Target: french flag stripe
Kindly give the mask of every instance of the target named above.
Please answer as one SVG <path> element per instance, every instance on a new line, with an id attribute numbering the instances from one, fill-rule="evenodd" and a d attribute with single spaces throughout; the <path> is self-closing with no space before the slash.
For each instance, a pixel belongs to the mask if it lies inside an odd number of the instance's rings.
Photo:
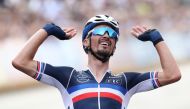
<path id="1" fill-rule="evenodd" d="M 156 82 L 157 87 L 160 87 L 160 84 L 158 80 L 158 72 L 154 72 L 155 84 Z"/>
<path id="2" fill-rule="evenodd" d="M 71 98 L 75 98 L 75 97 L 80 95 L 84 93 L 85 92 L 86 93 L 99 92 L 108 92 L 116 95 L 120 97 L 120 98 L 124 98 L 124 95 L 119 91 L 114 89 L 108 88 L 99 88 L 101 89 L 95 88 L 86 88 L 84 89 L 78 90 L 70 94 Z"/>
<path id="3" fill-rule="evenodd" d="M 40 72 L 40 63 L 41 62 L 37 61 L 37 71 Z"/>
<path id="4" fill-rule="evenodd" d="M 120 103 L 122 103 L 122 98 L 121 98 L 118 96 L 112 93 L 106 92 L 101 92 L 100 95 L 101 97 L 110 98 L 115 100 L 119 102 Z"/>
<path id="5" fill-rule="evenodd" d="M 92 93 L 87 93 L 79 95 L 73 98 L 72 100 L 74 103 L 79 101 L 82 100 L 90 98 L 98 97 L 98 92 L 90 92 Z M 121 98 L 118 96 L 112 93 L 104 92 L 100 92 L 100 97 L 109 98 L 110 98 L 117 101 L 117 102 L 122 103 L 122 98 Z"/>
<path id="6" fill-rule="evenodd" d="M 96 97 L 98 97 L 98 92 L 90 92 L 92 93 L 88 93 L 82 94 L 77 96 L 72 99 L 74 103 L 84 99 Z"/>
<path id="7" fill-rule="evenodd" d="M 35 79 L 40 80 L 41 76 L 42 76 L 41 73 L 43 73 L 45 69 L 46 64 L 42 62 L 37 61 L 37 72 L 35 76 Z"/>
<path id="8" fill-rule="evenodd" d="M 127 90 L 122 87 L 118 85 L 108 84 L 100 84 L 100 87 L 103 88 L 109 88 L 114 89 L 118 91 L 120 91 L 124 96 L 127 92 Z"/>
<path id="9" fill-rule="evenodd" d="M 158 88 L 159 87 L 156 81 L 157 78 L 155 76 L 155 72 L 151 72 L 151 77 L 154 88 Z"/>
<path id="10" fill-rule="evenodd" d="M 69 94 L 70 94 L 76 91 L 87 88 L 98 88 L 98 84 L 80 84 L 82 85 L 77 85 L 72 87 L 67 90 Z"/>

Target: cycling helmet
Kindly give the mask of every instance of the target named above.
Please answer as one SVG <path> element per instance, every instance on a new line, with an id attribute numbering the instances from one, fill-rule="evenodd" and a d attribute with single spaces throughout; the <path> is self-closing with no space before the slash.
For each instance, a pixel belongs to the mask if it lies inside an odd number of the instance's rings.
<path id="1" fill-rule="evenodd" d="M 112 17 L 107 15 L 98 15 L 96 16 L 95 16 L 89 19 L 86 24 L 83 30 L 82 38 L 82 42 L 87 36 L 89 31 L 90 31 L 95 27 L 99 25 L 104 24 L 108 25 L 118 33 L 119 36 L 119 25 L 117 21 Z"/>

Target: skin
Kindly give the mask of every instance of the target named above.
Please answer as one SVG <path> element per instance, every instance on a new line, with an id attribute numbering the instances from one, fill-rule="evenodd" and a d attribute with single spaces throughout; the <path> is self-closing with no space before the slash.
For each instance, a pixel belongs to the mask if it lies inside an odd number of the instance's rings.
<path id="1" fill-rule="evenodd" d="M 45 40 L 48 36 L 46 31 L 43 29 L 39 29 L 35 34 L 31 36 L 31 37 L 26 43 L 24 46 L 12 61 L 12 65 L 17 69 L 32 77 L 34 77 L 36 75 L 37 69 L 37 61 L 33 59 L 37 51 L 37 50 L 39 47 Z M 76 29 L 72 28 L 68 28 L 63 30 L 65 31 L 68 38 L 70 39 L 75 36 L 77 32 Z"/>
<path id="2" fill-rule="evenodd" d="M 12 65 L 17 69 L 32 77 L 36 74 L 37 70 L 37 62 L 33 59 L 40 45 L 45 41 L 48 36 L 46 31 L 42 29 L 40 29 L 29 39 L 21 50 L 12 61 Z M 162 68 L 162 71 L 158 72 L 158 79 L 161 86 L 163 86 L 177 81 L 181 78 L 181 74 L 176 62 L 167 46 L 164 41 L 162 41 L 155 45 L 155 47 L 158 53 L 160 60 Z M 94 37 L 91 38 L 91 46 L 94 52 L 100 51 L 110 53 L 115 50 L 116 41 L 113 39 L 109 38 L 107 34 L 103 34 L 105 35 L 102 37 L 98 36 Z M 97 81 L 97 82 L 101 82 L 102 77 L 109 68 L 109 61 L 102 63 L 100 60 L 96 59 L 89 51 L 88 56 L 88 66 L 94 75 Z M 131 31 L 131 33 L 134 37 L 138 37 L 139 35 L 144 33 L 146 30 L 151 29 L 145 26 L 134 26 Z M 73 28 L 68 28 L 63 30 L 66 32 L 66 36 L 70 39 L 76 35 L 77 31 Z M 98 40 L 110 41 L 108 42 L 112 44 L 110 46 L 106 46 L 99 44 Z M 87 47 L 89 46 L 89 38 L 88 38 L 83 41 L 83 45 Z M 101 25 L 104 26 L 106 25 Z"/>
<path id="3" fill-rule="evenodd" d="M 93 36 L 91 38 L 91 46 L 92 50 L 96 53 L 97 51 L 108 52 L 110 55 L 112 51 L 115 51 L 116 41 L 114 39 L 110 38 L 109 37 L 107 33 L 105 34 L 103 35 L 105 36 L 97 36 L 99 35 Z M 109 67 L 109 59 L 107 62 L 103 63 L 95 58 L 89 51 L 88 56 L 88 66 L 91 71 L 92 71 L 96 78 L 97 82 L 101 82 L 101 80 L 104 74 L 105 74 Z M 110 43 L 112 44 L 110 46 L 106 46 L 99 44 L 99 40 L 106 41 Z M 88 46 L 89 48 L 90 44 L 90 39 L 88 38 L 83 41 L 84 46 Z M 105 25 L 101 25 L 96 27 L 94 28 L 96 28 L 104 26 L 109 27 Z"/>
<path id="4" fill-rule="evenodd" d="M 181 76 L 181 73 L 176 62 L 169 49 L 165 43 L 166 42 L 162 41 L 155 45 L 155 47 L 156 49 L 160 59 L 162 70 L 163 71 L 158 72 L 158 80 L 161 86 L 162 86 L 173 83 L 179 80 L 180 80 Z M 152 29 L 145 26 L 134 26 L 131 31 L 131 34 L 136 37 L 138 38 L 139 35 L 142 34 L 149 29 Z"/>

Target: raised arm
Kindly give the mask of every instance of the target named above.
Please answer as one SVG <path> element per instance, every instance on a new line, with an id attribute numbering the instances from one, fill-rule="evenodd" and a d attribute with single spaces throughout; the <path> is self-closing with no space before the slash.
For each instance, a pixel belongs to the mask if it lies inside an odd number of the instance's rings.
<path id="1" fill-rule="evenodd" d="M 65 29 L 64 31 L 59 27 L 51 23 L 52 24 L 47 24 L 42 28 L 44 29 L 40 29 L 29 39 L 21 50 L 12 61 L 12 65 L 17 69 L 34 78 L 36 74 L 37 70 L 37 62 L 34 60 L 33 59 L 39 47 L 45 40 L 49 35 L 53 35 L 58 38 L 58 39 L 63 40 L 69 39 L 76 35 L 76 30 L 72 28 Z"/>
<path id="2" fill-rule="evenodd" d="M 162 72 L 158 72 L 158 79 L 160 83 L 161 86 L 176 82 L 176 81 L 180 80 L 181 76 L 181 74 L 177 64 L 171 53 L 169 49 L 163 40 L 162 42 L 160 42 L 156 45 L 155 46 L 157 51 L 159 55 L 162 68 L 163 71 Z"/>
<path id="3" fill-rule="evenodd" d="M 160 72 L 158 72 L 158 80 L 161 86 L 162 86 L 173 83 L 181 79 L 181 74 L 177 64 L 171 53 L 169 49 L 163 40 L 162 37 L 158 31 L 154 29 L 150 29 L 146 27 L 142 26 L 134 26 L 131 32 L 132 36 L 133 35 L 139 39 L 139 40 L 144 41 L 149 41 L 153 42 L 154 45 L 158 53 L 160 60 L 162 68 L 162 71 Z"/>

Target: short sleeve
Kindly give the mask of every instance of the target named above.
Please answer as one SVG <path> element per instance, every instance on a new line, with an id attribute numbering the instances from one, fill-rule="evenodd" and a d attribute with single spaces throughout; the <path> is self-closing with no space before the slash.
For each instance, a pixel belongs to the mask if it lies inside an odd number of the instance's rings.
<path id="1" fill-rule="evenodd" d="M 43 83 L 57 87 L 60 87 L 58 86 L 62 85 L 66 88 L 68 84 L 68 82 L 72 74 L 72 72 L 75 70 L 71 67 L 67 67 L 63 66 L 59 67 L 56 66 L 56 67 L 46 63 L 41 62 L 37 62 L 37 73 L 35 79 Z"/>
<path id="2" fill-rule="evenodd" d="M 128 73 L 124 73 L 126 77 L 127 83 L 127 87 L 130 92 L 131 89 L 133 93 L 136 93 L 146 91 L 152 90 L 158 88 L 160 86 L 158 80 L 158 72 L 150 72 L 142 73 L 130 72 Z"/>

